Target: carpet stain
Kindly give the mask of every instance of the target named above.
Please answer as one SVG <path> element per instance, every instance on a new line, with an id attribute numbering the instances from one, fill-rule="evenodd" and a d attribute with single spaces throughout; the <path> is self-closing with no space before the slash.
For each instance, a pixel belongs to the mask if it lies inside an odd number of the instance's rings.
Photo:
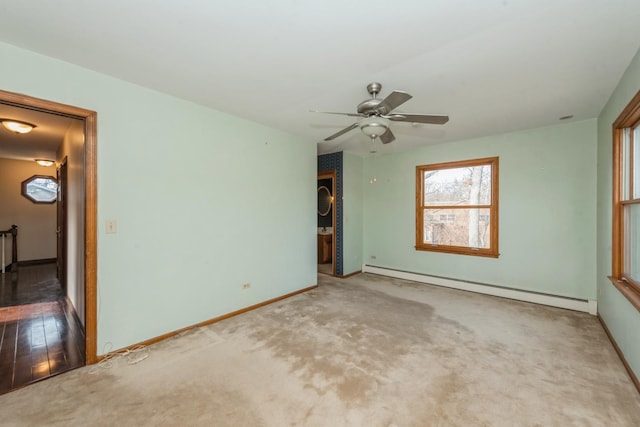
<path id="1" fill-rule="evenodd" d="M 289 363 L 291 371 L 321 396 L 329 392 L 337 394 L 341 400 L 352 405 L 366 405 L 373 399 L 380 388 L 393 381 L 386 376 L 391 369 L 402 368 L 404 359 L 409 355 L 431 352 L 447 358 L 450 347 L 433 342 L 433 331 L 452 326 L 458 331 L 451 339 L 460 343 L 470 338 L 470 331 L 456 322 L 434 315 L 434 308 L 428 304 L 391 296 L 357 286 L 340 285 L 328 283 L 319 290 L 311 291 L 270 310 L 256 311 L 255 315 L 260 318 L 246 334 L 260 344 L 255 349 L 268 348 L 274 356 Z M 349 306 L 361 306 L 363 310 L 353 310 Z M 235 332 L 240 325 L 229 325 Z"/>

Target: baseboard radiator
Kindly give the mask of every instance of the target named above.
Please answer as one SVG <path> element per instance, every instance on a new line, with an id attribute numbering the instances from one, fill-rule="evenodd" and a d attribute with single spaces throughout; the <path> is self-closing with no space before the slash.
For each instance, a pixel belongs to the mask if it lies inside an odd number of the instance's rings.
<path id="1" fill-rule="evenodd" d="M 593 315 L 597 315 L 597 301 L 572 298 L 528 291 L 488 284 L 417 273 L 363 264 L 363 272 L 439 286 L 484 294 L 516 300 L 539 304 L 588 313 Z"/>

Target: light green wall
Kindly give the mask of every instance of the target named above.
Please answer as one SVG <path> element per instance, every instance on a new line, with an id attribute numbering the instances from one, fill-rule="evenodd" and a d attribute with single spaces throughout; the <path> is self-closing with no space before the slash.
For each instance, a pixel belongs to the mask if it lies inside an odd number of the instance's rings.
<path id="1" fill-rule="evenodd" d="M 596 178 L 596 119 L 482 138 L 428 146 L 412 151 L 366 159 L 364 171 L 364 259 L 366 264 L 457 279 L 466 280 L 583 299 L 596 300 L 595 270 Z M 500 255 L 499 259 L 415 251 L 415 169 L 417 165 L 488 157 L 499 156 L 499 215 L 499 245 Z M 368 180 L 374 175 L 377 183 L 369 185 Z"/>
<path id="2" fill-rule="evenodd" d="M 612 208 L 612 124 L 632 98 L 640 89 L 640 51 L 633 60 L 598 118 L 598 212 L 597 235 L 597 259 L 598 310 L 600 315 L 607 325 L 629 364 L 637 375 L 640 376 L 640 313 L 620 293 L 607 278 L 611 273 L 612 263 L 611 252 Z"/>
<path id="3" fill-rule="evenodd" d="M 353 154 L 344 152 L 343 157 L 343 257 L 343 274 L 347 275 L 354 272 L 360 271 L 362 267 L 363 241 L 363 184 L 362 180 L 363 164 L 363 159 Z"/>
<path id="4" fill-rule="evenodd" d="M 316 224 L 316 145 L 286 133 L 5 44 L 0 44 L 0 88 L 97 111 L 98 125 L 98 354 L 108 349 L 107 342 L 118 348 L 144 340 L 309 286 L 316 284 L 315 244 Z M 118 234 L 105 234 L 104 224 L 107 219 L 117 220 Z M 250 282 L 252 288 L 242 291 L 241 285 Z"/>

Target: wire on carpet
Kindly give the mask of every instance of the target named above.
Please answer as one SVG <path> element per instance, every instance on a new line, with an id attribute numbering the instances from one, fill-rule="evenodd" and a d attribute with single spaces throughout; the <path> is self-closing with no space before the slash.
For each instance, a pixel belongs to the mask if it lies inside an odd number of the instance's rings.
<path id="1" fill-rule="evenodd" d="M 143 345 L 139 345 L 131 348 L 106 353 L 103 359 L 94 366 L 89 372 L 89 374 L 95 374 L 101 369 L 109 369 L 113 366 L 115 361 L 119 359 L 127 359 L 127 364 L 131 365 L 136 364 L 146 359 L 150 354 L 149 348 Z M 110 343 L 106 343 L 105 347 L 113 345 Z"/>

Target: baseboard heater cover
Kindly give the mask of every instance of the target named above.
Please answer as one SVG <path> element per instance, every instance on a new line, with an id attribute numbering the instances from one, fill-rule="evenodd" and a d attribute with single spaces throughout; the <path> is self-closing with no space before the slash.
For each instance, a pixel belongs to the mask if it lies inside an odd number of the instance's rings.
<path id="1" fill-rule="evenodd" d="M 363 264 L 363 272 L 439 286 L 473 292 L 511 299 L 516 300 L 561 308 L 588 313 L 592 315 L 597 315 L 597 301 L 572 298 L 540 293 L 493 285 L 448 278 L 381 267 Z"/>

